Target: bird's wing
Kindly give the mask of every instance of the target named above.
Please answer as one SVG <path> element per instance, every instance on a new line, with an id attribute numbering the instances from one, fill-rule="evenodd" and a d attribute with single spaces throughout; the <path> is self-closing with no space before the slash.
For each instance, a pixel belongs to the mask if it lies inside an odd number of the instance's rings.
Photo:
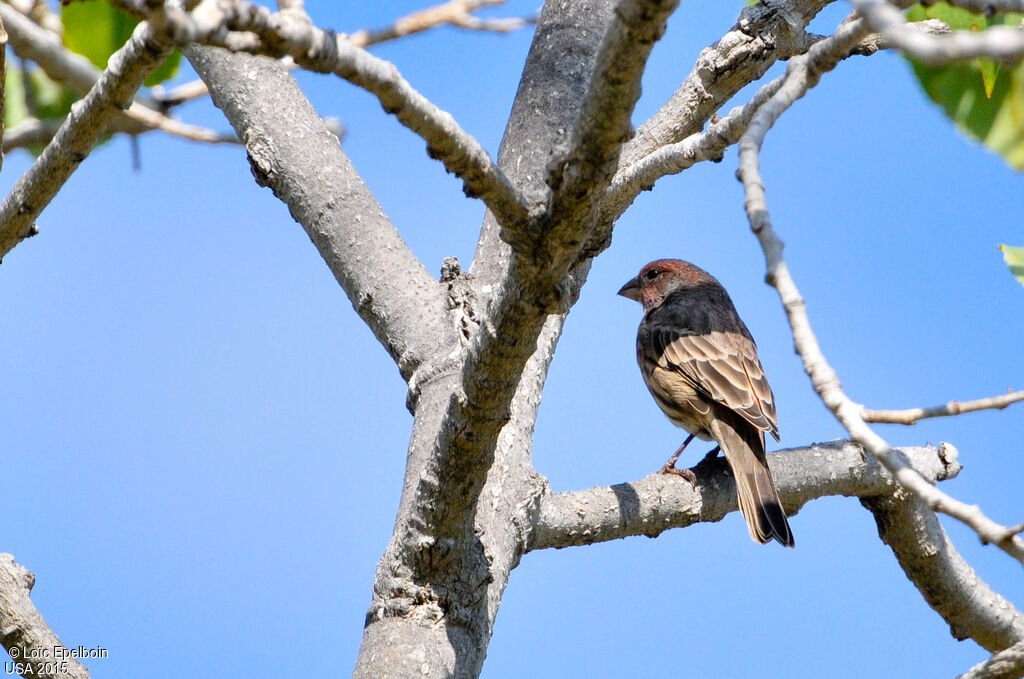
<path id="1" fill-rule="evenodd" d="M 736 412 L 757 429 L 770 433 L 779 441 L 774 398 L 752 340 L 738 333 L 715 331 L 704 334 L 682 334 L 669 328 L 658 328 L 651 334 L 659 367 L 675 371 L 689 381 L 700 394 L 709 400 L 718 402 Z"/>

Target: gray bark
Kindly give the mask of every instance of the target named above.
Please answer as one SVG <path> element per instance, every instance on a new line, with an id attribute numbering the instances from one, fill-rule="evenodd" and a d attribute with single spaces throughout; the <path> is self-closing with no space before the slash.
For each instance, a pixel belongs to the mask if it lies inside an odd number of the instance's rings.
<path id="1" fill-rule="evenodd" d="M 70 652 L 51 629 L 31 601 L 30 593 L 35 583 L 35 576 L 24 567 L 16 563 L 12 555 L 4 553 L 0 555 L 0 642 L 11 657 L 15 668 L 22 676 L 43 679 L 58 677 L 66 679 L 88 679 L 90 673 Z"/>
<path id="2" fill-rule="evenodd" d="M 355 677 L 479 676 L 509 574 L 529 550 L 586 544 L 633 535 L 651 535 L 699 521 L 716 521 L 735 508 L 735 491 L 722 463 L 699 465 L 697 490 L 678 479 L 656 475 L 620 486 L 554 494 L 531 464 L 532 433 L 545 378 L 566 316 L 586 279 L 592 257 L 606 247 L 614 221 L 622 209 L 611 189 L 613 177 L 650 152 L 699 130 L 719 106 L 778 59 L 800 52 L 812 42 L 802 29 L 825 3 L 781 2 L 775 10 L 748 9 L 728 38 L 705 51 L 690 79 L 632 143 L 630 121 L 646 59 L 675 3 L 652 0 L 592 0 L 544 6 L 494 171 L 479 157 L 472 164 L 466 186 L 494 186 L 489 203 L 505 217 L 486 216 L 471 269 L 464 273 L 456 261 L 446 261 L 440 280 L 432 279 L 413 256 L 283 67 L 269 60 L 194 45 L 185 51 L 247 148 L 256 179 L 287 203 L 364 319 L 396 361 L 409 386 L 409 407 L 415 417 L 393 537 L 378 565 Z M 771 455 L 783 502 L 791 513 L 816 496 L 839 494 L 859 496 L 870 506 L 884 502 L 896 486 L 890 475 L 855 445 L 842 442 Z M 915 470 L 931 483 L 957 475 L 955 449 L 904 450 Z M 914 561 L 914 540 L 891 532 L 886 537 L 914 583 L 925 592 L 940 575 Z M 1001 633 L 987 646 L 996 650 L 1020 641 L 1019 613 L 1009 606 Z M 933 606 L 949 621 L 963 601 L 963 591 L 946 588 Z M 371 89 L 385 102 L 404 81 L 394 72 Z M 444 151 L 446 167 L 458 174 L 458 148 L 475 148 L 470 140 Z M 994 593 L 980 592 L 978 606 L 999 604 Z M 995 622 L 968 629 L 985 640 Z M 397 117 L 415 132 L 417 117 Z M 949 542 L 939 527 L 933 538 Z M 354 52 L 352 63 L 368 61 Z M 945 554 L 958 558 L 950 543 Z"/>
<path id="3" fill-rule="evenodd" d="M 202 21 L 180 8 L 135 0 L 110 0 L 146 20 L 102 74 L 70 54 L 49 34 L 9 7 L 2 8 L 16 50 L 86 94 L 0 207 L 0 257 L 34 231 L 33 221 L 135 94 L 175 41 L 181 46 L 247 149 L 254 178 L 286 203 L 363 319 L 395 361 L 409 388 L 407 405 L 415 417 L 394 533 L 378 567 L 355 675 L 359 677 L 478 676 L 505 588 L 521 558 L 534 549 L 574 547 L 721 519 L 736 507 L 735 487 L 723 460 L 704 461 L 695 468 L 697 485 L 661 474 L 615 486 L 553 494 L 531 463 L 532 436 L 544 383 L 567 314 L 579 295 L 594 257 L 608 245 L 615 221 L 638 194 L 662 176 L 720 156 L 742 136 L 764 138 L 765 116 L 777 115 L 839 59 L 879 48 L 855 46 L 867 28 L 850 21 L 829 39 L 808 35 L 804 29 L 829 0 L 775 0 L 750 6 L 722 39 L 702 52 L 692 72 L 665 105 L 633 135 L 631 118 L 648 58 L 678 0 L 577 0 L 545 3 L 495 165 L 481 145 L 385 62 L 308 20 L 300 2 L 279 2 L 285 13 L 241 2 L 204 3 Z M 791 513 L 821 495 L 855 495 L 869 509 L 904 571 L 958 639 L 972 638 L 994 655 L 964 676 L 1019 676 L 1024 663 L 1024 615 L 986 585 L 956 551 L 932 509 L 962 518 L 970 514 L 931 486 L 960 472 L 953 446 L 896 450 L 855 429 L 848 430 L 865 448 L 843 441 L 772 453 L 770 461 L 784 506 Z M 387 111 L 426 142 L 428 153 L 461 179 L 467 194 L 481 198 L 488 211 L 469 272 L 448 259 L 437 281 L 410 251 L 340 147 L 281 63 L 266 56 L 288 56 L 300 67 L 337 75 L 374 94 Z M 11 653 L 62 646 L 28 599 L 32 576 L 6 555 L 0 561 L 0 640 Z M 788 72 L 815 67 L 803 84 L 787 77 L 766 86 L 746 106 L 704 129 L 718 109 L 780 59 L 795 57 Z M 1024 555 L 1024 542 L 1003 527 L 987 524 L 979 536 Z M 804 306 L 793 285 L 784 305 L 791 314 Z M 795 328 L 798 349 L 807 358 L 806 336 Z M 73 663 L 64 675 L 87 676 L 86 668 Z M 782 243 L 772 241 L 765 251 L 777 259 Z M 828 64 L 812 63 L 815 51 L 829 54 Z M 219 47 L 255 51 L 264 56 L 231 53 Z M 814 383 L 839 383 L 830 371 Z"/>

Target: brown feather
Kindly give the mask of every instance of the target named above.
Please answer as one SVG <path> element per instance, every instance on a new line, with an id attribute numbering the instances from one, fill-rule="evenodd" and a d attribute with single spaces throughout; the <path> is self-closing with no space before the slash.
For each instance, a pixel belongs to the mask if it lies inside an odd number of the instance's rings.
<path id="1" fill-rule="evenodd" d="M 762 544 L 774 539 L 782 545 L 792 547 L 795 542 L 768 466 L 764 448 L 764 434 L 753 429 L 730 412 L 719 410 L 718 416 L 711 421 L 710 425 L 713 436 L 720 445 L 731 468 L 736 482 L 738 504 L 752 538 Z"/>
<path id="2" fill-rule="evenodd" d="M 774 539 L 786 546 L 793 546 L 794 540 L 769 469 L 765 451 L 765 431 L 779 439 L 775 401 L 752 338 L 722 286 L 701 268 L 679 260 L 658 260 L 645 266 L 637 277 L 621 288 L 620 294 L 643 304 L 645 315 L 637 334 L 637 359 L 645 381 L 657 404 L 674 424 L 705 440 L 717 440 L 735 476 L 738 504 L 754 540 L 763 543 Z M 670 460 L 665 469 L 674 464 L 681 449 Z"/>

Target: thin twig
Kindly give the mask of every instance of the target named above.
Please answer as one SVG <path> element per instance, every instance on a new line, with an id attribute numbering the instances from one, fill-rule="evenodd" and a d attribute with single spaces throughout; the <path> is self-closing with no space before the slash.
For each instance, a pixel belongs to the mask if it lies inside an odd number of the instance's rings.
<path id="1" fill-rule="evenodd" d="M 989 409 L 1003 409 L 1016 402 L 1024 401 L 1024 390 L 992 397 L 963 402 L 957 401 L 950 401 L 946 404 L 923 408 L 917 408 L 901 410 L 878 410 L 863 408 L 861 415 L 865 422 L 905 424 L 912 425 L 918 421 L 927 418 L 949 416 Z"/>
<path id="2" fill-rule="evenodd" d="M 397 20 L 389 26 L 378 29 L 365 29 L 357 31 L 347 36 L 355 46 L 366 47 L 421 32 L 444 25 L 449 25 L 469 30 L 499 32 L 504 33 L 520 29 L 536 22 L 536 17 L 518 17 L 494 19 L 481 19 L 471 13 L 484 7 L 504 4 L 505 0 L 451 0 L 444 3 L 412 13 Z"/>
<path id="3" fill-rule="evenodd" d="M 10 6 L 0 4 L 0 17 L 9 29 L 12 48 L 22 56 L 38 64 L 51 79 L 62 83 L 81 95 L 86 95 L 99 79 L 102 72 L 87 59 L 66 49 L 57 35 L 45 30 Z M 111 131 L 133 134 L 140 134 L 155 129 L 192 141 L 211 143 L 232 143 L 237 141 L 234 137 L 182 122 L 154 109 L 151 103 L 137 97 L 128 110 L 117 115 L 111 125 Z M 37 139 L 50 125 L 29 125 L 22 132 L 31 132 L 32 139 Z"/>
<path id="4" fill-rule="evenodd" d="M 142 105 L 134 101 L 127 113 L 130 117 L 147 128 L 143 131 L 159 130 L 173 136 L 192 141 L 216 144 L 226 143 L 233 144 L 241 143 L 234 134 L 218 132 L 204 127 L 188 124 Z M 128 132 L 130 126 L 125 126 L 123 131 Z M 119 131 L 114 126 L 111 131 Z M 139 133 L 137 128 L 135 134 Z"/>
<path id="5" fill-rule="evenodd" d="M 3 153 L 14 150 L 35 147 L 43 147 L 51 141 L 63 124 L 65 120 L 27 118 L 6 131 L 3 140 Z M 175 121 L 179 126 L 165 131 L 181 138 L 208 144 L 240 144 L 236 135 L 228 133 L 221 133 L 205 128 L 188 125 Z M 135 121 L 124 116 L 118 116 L 108 125 L 105 134 L 123 134 L 135 136 L 152 132 L 160 127 L 142 127 Z"/>
<path id="6" fill-rule="evenodd" d="M 728 147 L 738 142 L 756 111 L 781 87 L 784 77 L 780 77 L 761 88 L 745 106 L 735 108 L 725 117 L 712 123 L 705 131 L 692 135 L 681 141 L 661 147 L 627 167 L 620 168 L 609 187 L 602 202 L 599 228 L 587 253 L 601 249 L 610 241 L 611 230 L 615 222 L 643 190 L 651 190 L 657 180 L 667 175 L 680 173 L 697 163 L 707 160 L 720 160 Z"/>
<path id="7" fill-rule="evenodd" d="M 714 121 L 702 132 L 691 135 L 682 141 L 660 147 L 629 165 L 620 167 L 602 203 L 599 233 L 588 250 L 599 249 L 610 240 L 610 231 L 614 223 L 642 191 L 650 190 L 661 177 L 680 173 L 697 163 L 708 160 L 719 161 L 728 147 L 738 142 L 753 116 L 763 103 L 773 96 L 786 79 L 784 75 L 763 86 L 747 104 L 733 109 L 723 118 Z M 870 55 L 892 46 L 879 34 L 872 34 L 865 37 L 853 47 L 847 56 Z M 913 29 L 935 35 L 949 33 L 949 27 L 936 19 L 910 24 Z M 826 36 L 809 35 L 808 48 Z"/>
<path id="8" fill-rule="evenodd" d="M 154 99 L 164 108 L 172 108 L 209 94 L 209 90 L 204 82 L 200 79 L 196 79 L 179 85 L 168 91 L 164 92 L 158 88 L 154 95 Z"/>
<path id="9" fill-rule="evenodd" d="M 375 95 L 385 110 L 426 141 L 428 154 L 442 162 L 447 170 L 462 179 L 466 195 L 481 198 L 504 226 L 520 226 L 529 222 L 529 216 L 523 199 L 475 138 L 460 127 L 451 115 L 440 109 L 411 86 L 391 63 L 375 57 L 346 39 L 312 25 L 288 13 L 275 13 L 264 7 L 241 1 L 202 4 L 194 13 L 172 11 L 163 6 L 151 7 L 141 0 L 113 0 L 112 4 L 150 21 L 172 34 L 179 45 L 206 45 L 276 57 L 291 56 L 297 65 L 312 71 L 337 75 Z"/>
<path id="10" fill-rule="evenodd" d="M 444 25 L 450 25 L 469 30 L 507 33 L 536 23 L 536 15 L 494 19 L 481 19 L 471 13 L 483 7 L 502 4 L 507 0 L 453 0 L 437 6 L 418 11 L 397 20 L 389 26 L 381 29 L 361 29 L 345 36 L 355 45 L 364 48 L 429 30 Z M 156 100 L 166 107 L 173 107 L 209 94 L 208 87 L 200 80 L 195 80 L 178 86 L 165 94 L 156 96 Z M 289 0 L 293 3 L 300 0 Z M 279 1 L 279 7 L 284 8 Z"/>
<path id="11" fill-rule="evenodd" d="M 6 85 L 6 78 L 7 70 L 6 59 L 8 35 L 3 23 L 2 18 L 0 18 L 0 148 L 2 148 L 5 129 Z M 2 169 L 3 159 L 2 154 L 0 154 L 0 169 Z"/>
<path id="12" fill-rule="evenodd" d="M 779 91 L 755 116 L 740 142 L 740 177 L 746 193 L 745 206 L 752 230 L 758 237 L 765 255 L 768 282 L 777 289 L 789 320 L 797 351 L 817 393 L 850 434 L 851 438 L 877 457 L 902 486 L 919 496 L 932 509 L 957 519 L 974 529 L 984 543 L 994 544 L 1024 564 L 1024 542 L 1009 529 L 991 520 L 975 505 L 968 505 L 951 497 L 934 487 L 910 466 L 903 455 L 868 427 L 861 415 L 861 408 L 843 392 L 838 377 L 824 356 L 811 327 L 804 302 L 782 256 L 783 244 L 773 228 L 765 199 L 764 187 L 759 170 L 759 151 L 765 135 L 780 115 L 819 81 L 822 74 L 832 69 L 870 29 L 864 21 L 857 19 L 843 23 L 831 38 L 818 42 L 804 55 L 791 60 L 787 69 L 787 79 Z"/>
<path id="13" fill-rule="evenodd" d="M 834 0 L 772 0 L 745 7 L 731 30 L 701 52 L 692 70 L 675 93 L 651 118 L 638 127 L 635 138 L 624 146 L 620 162 L 620 167 L 627 167 L 662 146 L 681 141 L 701 130 L 707 120 L 745 86 L 761 78 L 776 61 L 804 53 L 808 47 L 805 26 L 825 7 Z"/>

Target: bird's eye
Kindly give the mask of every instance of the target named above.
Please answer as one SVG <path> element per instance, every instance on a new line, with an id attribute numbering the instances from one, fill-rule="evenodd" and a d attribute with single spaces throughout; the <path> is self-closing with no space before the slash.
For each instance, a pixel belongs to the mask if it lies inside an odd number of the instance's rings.
<path id="1" fill-rule="evenodd" d="M 644 277 L 648 282 L 653 281 L 661 274 L 661 270 L 654 268 L 656 269 L 649 269 L 646 273 L 645 271 Z"/>

